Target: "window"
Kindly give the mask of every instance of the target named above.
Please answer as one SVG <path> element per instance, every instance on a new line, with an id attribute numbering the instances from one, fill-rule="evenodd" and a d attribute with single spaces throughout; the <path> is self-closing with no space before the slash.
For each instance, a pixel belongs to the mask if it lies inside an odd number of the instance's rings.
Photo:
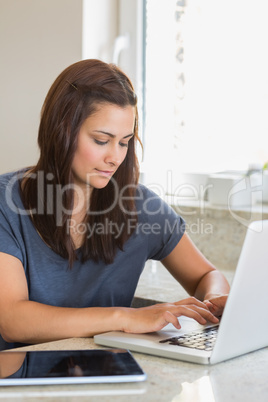
<path id="1" fill-rule="evenodd" d="M 182 172 L 214 172 L 226 170 L 247 170 L 249 163 L 257 162 L 261 164 L 268 160 L 268 68 L 267 45 L 268 29 L 266 7 L 266 2 L 261 0 L 227 0 L 223 2 L 216 0 L 146 0 L 146 28 L 145 47 L 146 51 L 145 108 L 145 154 L 143 168 L 146 184 L 159 183 L 166 185 L 168 175 L 172 172 L 172 180 L 179 181 Z"/>

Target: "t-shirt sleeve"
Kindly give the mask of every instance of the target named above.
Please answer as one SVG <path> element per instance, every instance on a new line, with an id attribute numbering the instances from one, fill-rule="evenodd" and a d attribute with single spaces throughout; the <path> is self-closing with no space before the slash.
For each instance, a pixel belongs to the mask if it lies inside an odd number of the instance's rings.
<path id="1" fill-rule="evenodd" d="M 13 230 L 11 222 L 8 221 L 5 215 L 1 209 L 0 210 L 0 252 L 6 253 L 11 255 L 17 258 L 23 263 L 23 256 L 20 248 L 19 243 Z M 14 227 L 16 228 L 16 226 L 14 223 Z"/>
<path id="2" fill-rule="evenodd" d="M 143 234 L 147 235 L 148 249 L 148 259 L 161 260 L 169 255 L 179 242 L 185 231 L 185 223 L 182 217 L 178 215 L 170 205 L 169 205 L 155 193 L 142 185 L 140 190 L 143 194 L 143 200 L 139 204 L 138 216 L 140 216 L 138 230 L 142 230 Z"/>

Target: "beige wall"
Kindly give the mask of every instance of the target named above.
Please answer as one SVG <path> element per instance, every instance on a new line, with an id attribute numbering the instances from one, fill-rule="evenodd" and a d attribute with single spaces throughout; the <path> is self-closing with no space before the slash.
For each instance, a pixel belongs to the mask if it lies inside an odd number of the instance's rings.
<path id="1" fill-rule="evenodd" d="M 38 157 L 37 138 L 40 110 L 45 96 L 50 86 L 58 74 L 66 67 L 82 58 L 82 16 L 83 0 L 0 0 L 0 174 L 11 170 L 30 165 L 35 163 Z"/>

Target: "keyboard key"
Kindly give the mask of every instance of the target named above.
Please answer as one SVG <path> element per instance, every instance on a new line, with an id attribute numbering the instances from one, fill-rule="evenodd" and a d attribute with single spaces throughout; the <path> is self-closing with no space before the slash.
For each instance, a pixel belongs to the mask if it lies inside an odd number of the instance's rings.
<path id="1" fill-rule="evenodd" d="M 199 331 L 195 331 L 191 333 L 182 335 L 177 337 L 170 338 L 159 341 L 161 343 L 168 343 L 174 345 L 192 348 L 209 351 L 212 350 L 217 338 L 218 326 L 215 326 L 210 328 L 206 328 Z"/>

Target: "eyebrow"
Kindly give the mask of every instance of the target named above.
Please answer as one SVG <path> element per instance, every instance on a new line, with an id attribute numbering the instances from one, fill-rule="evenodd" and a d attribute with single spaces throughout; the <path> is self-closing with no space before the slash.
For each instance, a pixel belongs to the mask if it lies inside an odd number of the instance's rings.
<path id="1" fill-rule="evenodd" d="M 112 138 L 113 138 L 117 137 L 115 135 L 105 131 L 99 130 L 94 130 L 94 132 L 95 132 L 107 135 Z M 135 134 L 134 133 L 130 133 L 132 134 L 129 134 L 123 137 L 123 139 L 130 137 L 131 137 Z"/>

